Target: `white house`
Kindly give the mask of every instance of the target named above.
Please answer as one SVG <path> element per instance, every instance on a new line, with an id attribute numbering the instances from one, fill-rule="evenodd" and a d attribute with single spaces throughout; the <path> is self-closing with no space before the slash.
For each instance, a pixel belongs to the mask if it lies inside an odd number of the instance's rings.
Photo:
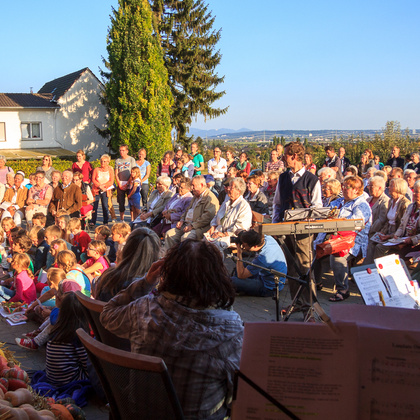
<path id="1" fill-rule="evenodd" d="M 88 67 L 78 71 L 48 82 L 36 93 L 25 94 L 21 93 L 0 93 L 0 154 L 4 154 L 9 157 L 13 155 L 13 150 L 18 151 L 26 150 L 33 152 L 40 148 L 40 155 L 46 154 L 45 149 L 58 150 L 57 155 L 65 155 L 66 150 L 75 152 L 81 148 L 95 160 L 102 154 L 108 152 L 107 141 L 98 134 L 95 127 L 103 129 L 106 125 L 106 109 L 100 101 L 99 95 L 102 87 L 101 83 Z"/>

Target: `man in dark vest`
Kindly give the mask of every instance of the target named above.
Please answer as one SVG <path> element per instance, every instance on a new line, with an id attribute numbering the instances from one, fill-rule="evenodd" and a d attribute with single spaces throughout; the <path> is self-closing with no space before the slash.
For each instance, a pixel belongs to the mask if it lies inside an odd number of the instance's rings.
<path id="1" fill-rule="evenodd" d="M 303 162 L 305 150 L 302 144 L 298 142 L 291 142 L 285 146 L 283 159 L 288 170 L 280 175 L 278 182 L 273 205 L 273 223 L 277 223 L 283 221 L 285 210 L 296 208 L 322 207 L 321 192 L 321 186 L 317 176 L 306 170 Z M 309 269 L 311 264 L 310 255 L 310 251 L 312 244 L 311 238 L 306 235 L 297 235 L 295 236 L 287 235 L 285 242 L 291 254 L 296 257 L 299 268 L 304 275 Z M 305 288 L 296 304 L 295 311 L 302 311 L 305 317 L 310 307 L 309 293 L 309 289 Z M 294 297 L 299 287 L 299 283 L 293 280 L 289 280 L 289 286 L 292 298 Z M 293 263 L 288 261 L 288 274 L 294 277 L 299 277 L 296 271 Z"/>

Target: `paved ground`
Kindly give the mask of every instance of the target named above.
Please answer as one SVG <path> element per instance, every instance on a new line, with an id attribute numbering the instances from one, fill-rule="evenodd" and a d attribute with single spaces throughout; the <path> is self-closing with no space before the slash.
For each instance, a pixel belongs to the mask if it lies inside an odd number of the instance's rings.
<path id="1" fill-rule="evenodd" d="M 11 351 L 16 351 L 15 356 L 21 363 L 24 370 L 33 371 L 44 369 L 45 365 L 45 349 L 40 349 L 36 351 L 25 350 L 17 346 L 14 339 L 22 334 L 35 329 L 38 325 L 32 322 L 22 325 L 12 327 L 3 318 L 0 322 L 0 341 L 4 343 Z M 266 322 L 275 321 L 276 317 L 275 302 L 272 298 L 262 298 L 239 296 L 235 300 L 234 308 L 241 316 L 244 322 Z M 355 283 L 350 282 L 351 297 L 343 303 L 332 303 L 327 300 L 333 293 L 333 283 L 332 273 L 325 273 L 324 283 L 325 287 L 321 292 L 318 292 L 318 299 L 321 306 L 328 315 L 329 313 L 330 305 L 344 305 L 348 303 L 364 304 Z M 108 413 L 103 404 L 96 398 L 92 398 L 84 409 L 88 419 L 102 420 L 108 419 Z M 287 283 L 280 294 L 280 308 L 286 307 L 291 301 Z M 290 321 L 302 321 L 302 315 L 298 313 L 291 316 Z M 233 268 L 233 263 L 228 259 L 227 264 L 229 270 Z"/>

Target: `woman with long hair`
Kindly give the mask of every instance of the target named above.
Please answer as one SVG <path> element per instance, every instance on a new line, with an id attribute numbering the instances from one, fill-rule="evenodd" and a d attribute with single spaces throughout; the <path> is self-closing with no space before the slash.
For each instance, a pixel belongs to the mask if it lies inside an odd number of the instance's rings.
<path id="1" fill-rule="evenodd" d="M 122 252 L 121 261 L 116 267 L 110 268 L 99 278 L 94 295 L 97 299 L 103 301 L 108 301 L 121 290 L 126 288 L 134 281 L 145 275 L 153 263 L 159 259 L 161 250 L 161 243 L 159 238 L 155 232 L 148 228 L 137 228 L 130 233 Z"/>
<path id="2" fill-rule="evenodd" d="M 76 155 L 77 161 L 73 163 L 72 168 L 72 170 L 74 174 L 78 173 L 82 173 L 83 182 L 89 184 L 91 181 L 93 169 L 91 164 L 90 163 L 86 161 L 86 155 L 83 150 L 79 149 L 76 153 Z"/>

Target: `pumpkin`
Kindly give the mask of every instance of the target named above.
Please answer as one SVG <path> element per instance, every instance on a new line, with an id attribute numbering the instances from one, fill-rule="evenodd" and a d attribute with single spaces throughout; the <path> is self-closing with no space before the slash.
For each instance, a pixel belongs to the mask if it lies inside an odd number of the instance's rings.
<path id="1" fill-rule="evenodd" d="M 20 388 L 27 388 L 27 383 L 23 381 L 22 380 L 9 378 L 8 381 L 8 390 L 10 391 L 14 391 Z"/>
<path id="2" fill-rule="evenodd" d="M 86 420 L 86 416 L 84 412 L 81 408 L 74 404 L 68 404 L 65 406 L 72 416 L 74 420 Z"/>

